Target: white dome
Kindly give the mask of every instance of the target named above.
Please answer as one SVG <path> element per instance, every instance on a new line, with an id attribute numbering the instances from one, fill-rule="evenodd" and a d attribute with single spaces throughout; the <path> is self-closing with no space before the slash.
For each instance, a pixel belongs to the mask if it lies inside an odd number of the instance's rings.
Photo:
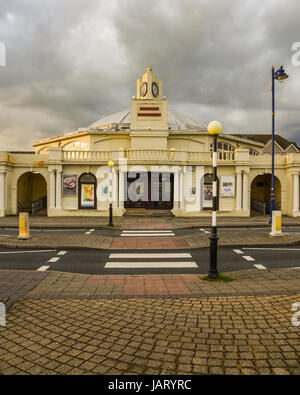
<path id="1" fill-rule="evenodd" d="M 207 132 L 207 128 L 205 124 L 199 121 L 195 120 L 188 116 L 176 112 L 168 111 L 168 124 L 170 130 L 195 130 L 205 132 Z M 107 125 L 107 129 L 113 128 L 115 130 L 116 126 L 120 129 L 125 128 L 123 129 L 130 128 L 131 117 L 130 116 L 130 111 L 125 111 L 112 114 L 102 118 L 96 122 L 90 125 L 88 129 L 94 129 L 103 128 Z"/>

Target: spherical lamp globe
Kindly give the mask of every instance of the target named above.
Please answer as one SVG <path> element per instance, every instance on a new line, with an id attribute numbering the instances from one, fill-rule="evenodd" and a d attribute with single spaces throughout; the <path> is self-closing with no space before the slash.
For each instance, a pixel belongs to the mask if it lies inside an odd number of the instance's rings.
<path id="1" fill-rule="evenodd" d="M 208 128 L 208 133 L 211 135 L 219 135 L 221 132 L 223 128 L 222 124 L 218 121 L 213 121 L 209 123 Z"/>

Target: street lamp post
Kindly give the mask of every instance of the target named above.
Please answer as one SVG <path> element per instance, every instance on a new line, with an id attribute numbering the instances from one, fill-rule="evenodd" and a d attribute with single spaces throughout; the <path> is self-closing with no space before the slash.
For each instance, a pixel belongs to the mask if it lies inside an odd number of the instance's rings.
<path id="1" fill-rule="evenodd" d="M 108 165 L 110 169 L 109 178 L 109 224 L 107 225 L 112 226 L 113 226 L 113 215 L 112 198 L 112 170 L 114 166 L 114 162 L 109 160 Z"/>
<path id="2" fill-rule="evenodd" d="M 273 65 L 272 67 L 272 89 L 271 87 L 272 93 L 272 167 L 271 190 L 270 213 L 269 225 L 270 224 L 272 224 L 272 214 L 275 209 L 275 202 L 274 181 L 274 173 L 275 151 L 275 79 L 282 83 L 284 80 L 288 78 L 288 76 L 285 72 L 282 65 L 275 73 L 275 69 Z"/>
<path id="3" fill-rule="evenodd" d="M 213 148 L 213 201 L 212 224 L 210 240 L 210 266 L 209 271 L 208 278 L 218 278 L 217 259 L 217 250 L 218 244 L 216 215 L 217 207 L 217 145 L 217 136 L 221 133 L 222 129 L 222 124 L 217 121 L 212 121 L 208 126 L 208 133 L 214 137 Z"/>

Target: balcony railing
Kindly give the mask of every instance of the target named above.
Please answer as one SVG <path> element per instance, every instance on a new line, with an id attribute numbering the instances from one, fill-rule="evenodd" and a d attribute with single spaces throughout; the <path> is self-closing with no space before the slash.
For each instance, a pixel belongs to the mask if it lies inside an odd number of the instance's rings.
<path id="1" fill-rule="evenodd" d="M 186 151 L 164 150 L 121 150 L 119 151 L 63 151 L 63 161 L 81 161 L 104 162 L 111 160 L 117 160 L 123 158 L 132 161 L 146 161 L 191 162 L 212 162 L 212 152 L 192 152 Z M 222 162 L 231 162 L 235 161 L 235 152 L 220 151 L 218 154 L 218 160 Z"/>

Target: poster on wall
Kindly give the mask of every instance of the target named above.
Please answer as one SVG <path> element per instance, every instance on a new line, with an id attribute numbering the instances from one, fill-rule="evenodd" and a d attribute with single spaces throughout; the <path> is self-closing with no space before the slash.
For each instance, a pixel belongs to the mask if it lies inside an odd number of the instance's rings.
<path id="1" fill-rule="evenodd" d="M 204 207 L 212 207 L 212 203 L 213 193 L 212 185 L 210 184 L 204 184 L 203 195 L 203 201 Z"/>
<path id="2" fill-rule="evenodd" d="M 72 195 L 76 195 L 76 189 L 77 179 L 76 175 L 63 175 L 63 195 L 68 196 Z"/>
<path id="3" fill-rule="evenodd" d="M 233 176 L 221 176 L 221 196 L 226 197 L 231 197 L 235 196 L 235 177 Z"/>
<path id="4" fill-rule="evenodd" d="M 95 185 L 93 184 L 82 184 L 81 187 L 81 207 L 87 207 L 94 208 L 95 206 Z"/>

